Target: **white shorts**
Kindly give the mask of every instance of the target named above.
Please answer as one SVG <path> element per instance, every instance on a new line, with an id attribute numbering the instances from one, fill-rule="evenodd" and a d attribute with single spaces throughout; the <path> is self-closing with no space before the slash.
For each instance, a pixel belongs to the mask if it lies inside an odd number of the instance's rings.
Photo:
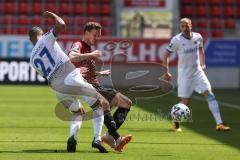
<path id="1" fill-rule="evenodd" d="M 70 111 L 75 112 L 79 111 L 80 108 L 83 107 L 81 103 L 80 102 L 79 98 L 75 96 L 67 94 L 63 94 L 58 92 L 55 92 L 55 94 L 57 98 L 62 104 L 62 105 L 70 110 Z"/>
<path id="2" fill-rule="evenodd" d="M 199 72 L 198 74 L 191 77 L 184 77 L 180 75 L 178 75 L 178 97 L 185 98 L 190 98 L 193 92 L 194 91 L 195 91 L 201 94 L 202 93 L 207 90 L 209 91 L 211 90 L 211 86 L 209 81 L 204 72 Z"/>
<path id="3" fill-rule="evenodd" d="M 64 94 L 57 92 L 55 92 L 55 94 L 57 98 L 60 102 L 62 102 L 63 105 L 71 111 L 75 112 L 79 110 L 79 109 L 84 106 L 80 103 L 84 101 L 85 102 L 90 106 L 92 106 L 96 101 L 96 99 L 90 97 L 82 96 L 77 96 L 68 94 Z"/>
<path id="4" fill-rule="evenodd" d="M 51 80 L 50 84 L 53 89 L 55 92 L 58 99 L 62 101 L 64 100 L 68 100 L 73 102 L 74 106 L 79 106 L 80 108 L 81 104 L 80 101 L 84 100 L 85 101 L 91 106 L 96 102 L 99 96 L 99 94 L 91 84 L 87 83 L 80 73 L 80 70 L 76 68 L 77 69 L 72 70 L 71 72 L 71 69 L 67 75 L 66 75 L 65 71 L 61 71 Z M 60 73 L 63 72 L 62 74 Z"/>

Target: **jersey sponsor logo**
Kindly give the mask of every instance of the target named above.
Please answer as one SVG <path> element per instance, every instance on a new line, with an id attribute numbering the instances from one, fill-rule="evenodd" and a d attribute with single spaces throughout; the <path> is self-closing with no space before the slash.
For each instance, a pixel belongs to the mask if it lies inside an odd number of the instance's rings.
<path id="1" fill-rule="evenodd" d="M 199 47 L 195 47 L 193 48 L 189 48 L 184 50 L 185 55 L 186 54 L 189 54 L 197 52 L 198 48 Z"/>

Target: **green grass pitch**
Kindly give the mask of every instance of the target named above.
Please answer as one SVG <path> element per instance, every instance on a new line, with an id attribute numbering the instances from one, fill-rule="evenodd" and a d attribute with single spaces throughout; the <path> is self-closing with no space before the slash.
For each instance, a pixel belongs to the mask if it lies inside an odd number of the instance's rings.
<path id="1" fill-rule="evenodd" d="M 69 122 L 63 121 L 59 119 L 55 116 L 54 109 L 57 101 L 53 93 L 49 87 L 45 86 L 0 86 L 0 160 L 38 160 L 42 159 L 55 160 L 64 160 L 69 159 L 74 160 L 85 159 L 94 159 L 98 160 L 105 159 L 109 160 L 114 159 L 129 160 L 134 159 L 155 160 L 153 159 L 168 160 L 240 160 L 240 99 L 240 90 L 215 90 L 216 98 L 221 102 L 221 110 L 224 121 L 232 127 L 232 131 L 228 132 L 216 132 L 214 120 L 207 106 L 207 103 L 201 99 L 193 99 L 190 106 L 192 113 L 193 122 L 183 124 L 183 133 L 176 133 L 171 131 L 171 122 L 166 116 L 169 112 L 171 106 L 180 100 L 176 97 L 176 93 L 172 92 L 159 98 L 143 100 L 138 100 L 136 105 L 132 107 L 131 111 L 128 116 L 127 122 L 120 129 L 120 134 L 127 134 L 132 133 L 133 139 L 126 147 L 123 153 L 119 153 L 112 150 L 108 147 L 109 153 L 105 154 L 99 153 L 90 146 L 93 136 L 92 121 L 84 121 L 81 129 L 78 135 L 78 144 L 76 153 L 66 153 L 66 143 L 69 133 Z M 106 132 L 105 126 L 103 132 Z"/>

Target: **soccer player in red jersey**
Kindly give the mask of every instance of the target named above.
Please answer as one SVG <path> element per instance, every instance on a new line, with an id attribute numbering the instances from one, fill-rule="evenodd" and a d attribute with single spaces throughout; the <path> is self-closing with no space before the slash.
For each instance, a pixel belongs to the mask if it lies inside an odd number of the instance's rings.
<path id="1" fill-rule="evenodd" d="M 70 51 L 69 56 L 74 65 L 78 68 L 85 68 L 85 73 L 83 73 L 84 78 L 86 79 L 88 83 L 92 84 L 100 94 L 108 100 L 110 106 L 116 106 L 118 107 L 113 116 L 109 113 L 105 113 L 104 118 L 104 123 L 108 129 L 107 133 L 103 135 L 102 140 L 116 150 L 122 151 L 124 146 L 130 141 L 132 137 L 131 135 L 125 136 L 120 136 L 117 131 L 124 122 L 132 104 L 131 100 L 119 92 L 118 92 L 112 88 L 106 88 L 102 86 L 97 79 L 97 76 L 106 76 L 111 74 L 109 70 L 100 71 L 100 72 L 96 71 L 96 59 L 102 56 L 102 52 L 98 50 L 91 51 L 91 46 L 96 44 L 99 39 L 101 35 L 101 30 L 102 28 L 100 24 L 96 22 L 87 22 L 84 27 L 84 34 L 82 40 L 74 42 Z"/>

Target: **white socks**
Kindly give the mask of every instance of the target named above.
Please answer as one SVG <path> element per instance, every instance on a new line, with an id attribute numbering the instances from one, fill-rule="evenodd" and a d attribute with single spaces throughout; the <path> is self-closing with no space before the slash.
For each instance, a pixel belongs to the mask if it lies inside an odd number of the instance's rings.
<path id="1" fill-rule="evenodd" d="M 211 99 L 213 100 L 208 100 L 208 104 L 209 108 L 213 115 L 217 124 L 219 124 L 223 123 L 221 117 L 219 109 L 218 101 L 217 103 L 216 99 Z"/>
<path id="2" fill-rule="evenodd" d="M 74 139 L 77 140 L 77 134 L 82 124 L 82 115 L 79 113 L 75 113 L 74 115 L 73 113 L 72 120 L 70 123 L 70 138 L 73 134 L 74 135 Z"/>
<path id="3" fill-rule="evenodd" d="M 94 135 L 95 141 L 100 140 L 101 142 L 101 135 L 102 129 L 104 122 L 104 113 L 102 109 L 102 108 L 99 107 L 93 111 L 93 119 L 94 131 Z M 72 121 L 70 123 L 70 138 L 73 134 L 74 135 L 74 139 L 77 140 L 77 134 L 82 124 L 82 115 L 78 113 L 74 113 L 72 117 Z"/>
<path id="4" fill-rule="evenodd" d="M 94 135 L 95 141 L 100 140 L 101 142 L 101 135 L 102 129 L 104 122 L 104 113 L 102 108 L 98 107 L 95 110 L 94 108 L 93 115 L 93 119 L 94 131 Z"/>

